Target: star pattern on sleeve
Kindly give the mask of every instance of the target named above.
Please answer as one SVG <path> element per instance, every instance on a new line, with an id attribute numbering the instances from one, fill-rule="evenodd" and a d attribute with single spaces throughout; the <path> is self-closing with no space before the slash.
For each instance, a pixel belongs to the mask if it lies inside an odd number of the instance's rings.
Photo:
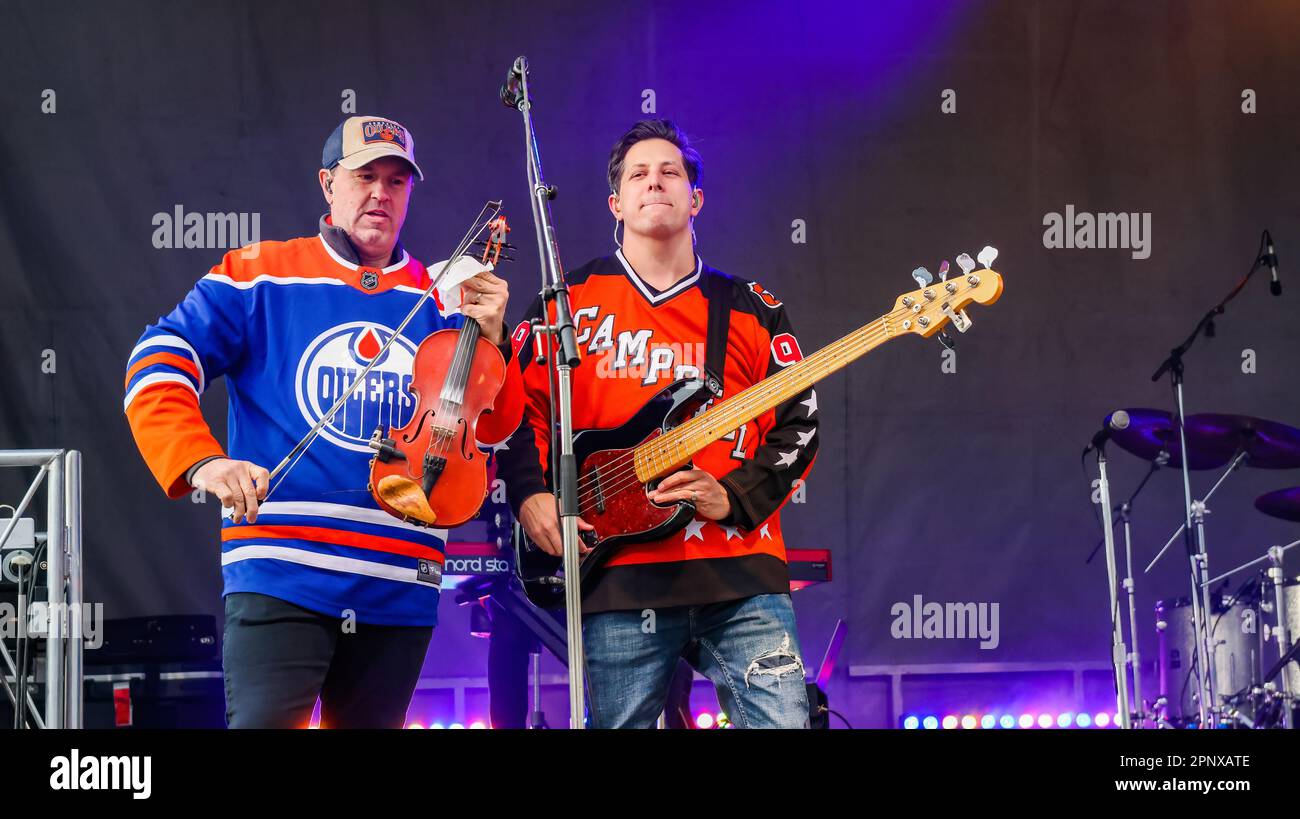
<path id="1" fill-rule="evenodd" d="M 808 407 L 807 413 L 807 417 L 811 418 L 816 412 L 818 408 L 817 401 L 817 396 L 815 390 L 810 390 L 810 398 L 799 403 L 802 405 Z"/>

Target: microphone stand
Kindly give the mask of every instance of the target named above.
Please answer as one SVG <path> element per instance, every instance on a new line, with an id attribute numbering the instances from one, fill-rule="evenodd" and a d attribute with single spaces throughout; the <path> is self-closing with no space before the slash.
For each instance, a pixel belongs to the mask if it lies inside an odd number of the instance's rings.
<path id="1" fill-rule="evenodd" d="M 1146 707 L 1142 697 L 1141 668 L 1136 611 L 1136 594 L 1132 568 L 1131 512 L 1134 501 L 1150 479 L 1167 461 L 1164 457 L 1150 463 L 1149 470 L 1127 500 L 1111 511 L 1112 516 L 1118 512 L 1118 519 L 1123 525 L 1127 573 L 1121 582 L 1128 599 L 1130 640 L 1132 644 L 1132 652 L 1127 655 L 1127 662 L 1132 667 L 1133 681 L 1133 705 L 1139 728 L 1145 727 L 1146 717 Z M 1107 539 L 1104 532 L 1102 537 L 1087 558 L 1085 564 L 1090 563 L 1100 549 L 1106 545 Z"/>
<path id="2" fill-rule="evenodd" d="M 1112 653 L 1111 658 L 1114 672 L 1118 710 L 1122 728 L 1127 729 L 1131 727 L 1131 707 L 1129 703 L 1126 666 L 1129 655 L 1124 644 L 1122 624 L 1118 600 L 1118 587 L 1114 535 L 1114 525 L 1106 466 L 1105 445 L 1104 441 L 1097 449 L 1097 460 L 1099 471 L 1099 488 L 1105 518 L 1103 528 L 1109 592 L 1110 616 L 1112 627 Z"/>
<path id="3" fill-rule="evenodd" d="M 542 318 L 533 320 L 534 331 L 546 337 L 546 360 L 552 368 L 550 385 L 552 417 L 558 407 L 559 421 L 558 436 L 553 416 L 550 426 L 553 483 L 557 490 L 563 547 L 570 711 L 570 729 L 584 728 L 585 706 L 583 680 L 584 658 L 582 635 L 580 569 L 579 558 L 577 468 L 573 445 L 572 403 L 572 369 L 580 364 L 569 297 L 550 210 L 550 203 L 558 191 L 543 181 L 540 156 L 531 116 L 531 103 L 528 91 L 528 64 L 525 56 L 519 56 L 514 63 L 500 94 L 503 104 L 520 111 L 523 121 L 530 197 L 542 270 Z M 547 323 L 551 303 L 555 305 L 555 323 Z M 553 348 L 558 339 L 558 356 Z"/>
<path id="4" fill-rule="evenodd" d="M 1156 462 L 1151 462 L 1149 470 L 1125 502 L 1112 509 L 1112 515 L 1118 513 L 1122 515 L 1126 506 L 1130 511 L 1137 496 L 1142 490 L 1149 480 L 1166 463 Z M 1105 545 L 1105 539 L 1103 535 L 1085 561 L 1085 564 L 1090 564 L 1098 551 Z M 1124 516 L 1120 520 L 1128 520 Z M 1099 519 L 1099 526 L 1102 524 Z"/>
<path id="5" fill-rule="evenodd" d="M 1184 342 L 1172 350 L 1150 379 L 1155 383 L 1168 371 L 1175 392 L 1177 425 L 1182 456 L 1181 463 L 1185 504 L 1184 511 L 1184 543 L 1191 575 L 1191 600 L 1193 608 L 1194 628 L 1197 635 L 1198 687 L 1198 706 L 1201 729 L 1214 727 L 1209 717 L 1217 714 L 1219 707 L 1215 690 L 1215 673 L 1208 655 L 1211 651 L 1208 621 L 1210 606 L 1208 579 L 1208 559 L 1203 528 L 1203 507 L 1194 507 L 1190 486 L 1189 457 L 1185 435 L 1184 372 L 1183 357 L 1203 330 L 1208 338 L 1214 336 L 1214 317 L 1224 314 L 1227 303 L 1240 293 L 1250 278 L 1264 264 L 1267 230 L 1261 236 L 1260 248 L 1249 271 L 1227 296 L 1204 315 Z M 1192 533 L 1194 512 L 1197 518 L 1197 539 L 1194 544 Z"/>

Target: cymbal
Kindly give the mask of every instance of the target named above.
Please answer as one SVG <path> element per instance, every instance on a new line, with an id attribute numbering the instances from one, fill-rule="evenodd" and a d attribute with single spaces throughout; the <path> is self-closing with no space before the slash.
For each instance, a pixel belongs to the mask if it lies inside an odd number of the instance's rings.
<path id="1" fill-rule="evenodd" d="M 1300 487 L 1294 487 L 1266 493 L 1257 498 L 1255 504 L 1257 509 L 1267 515 L 1284 520 L 1300 522 Z"/>
<path id="2" fill-rule="evenodd" d="M 1197 437 L 1217 441 L 1220 448 L 1232 453 L 1241 448 L 1248 454 L 1246 465 L 1257 468 L 1274 469 L 1289 469 L 1300 468 L 1300 430 L 1285 424 L 1249 416 L 1224 414 L 1202 413 L 1187 417 L 1186 423 L 1188 434 L 1196 432 Z"/>
<path id="3" fill-rule="evenodd" d="M 1146 461 L 1156 461 L 1163 456 L 1167 466 L 1178 469 L 1182 467 L 1181 446 L 1172 414 L 1163 410 L 1143 408 L 1126 409 L 1130 419 L 1129 427 L 1111 432 L 1111 439 L 1123 449 Z M 1223 467 L 1231 460 L 1234 451 L 1231 447 L 1225 450 L 1222 442 L 1191 429 L 1190 420 L 1186 435 L 1191 456 L 1188 461 L 1188 469 L 1201 470 Z M 1111 416 L 1107 416 L 1105 424 L 1109 426 Z"/>

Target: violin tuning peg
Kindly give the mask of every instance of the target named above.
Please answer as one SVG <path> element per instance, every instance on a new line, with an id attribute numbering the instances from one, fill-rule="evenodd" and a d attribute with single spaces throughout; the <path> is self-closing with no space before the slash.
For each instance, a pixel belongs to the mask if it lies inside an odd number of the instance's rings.
<path id="1" fill-rule="evenodd" d="M 911 275 L 917 282 L 919 287 L 924 288 L 930 284 L 933 280 L 933 276 L 924 266 L 916 268 L 912 271 Z"/>
<path id="2" fill-rule="evenodd" d="M 987 269 L 991 267 L 998 255 L 997 249 L 991 246 L 985 246 L 978 255 L 978 261 Z"/>
<path id="3" fill-rule="evenodd" d="M 969 274 L 975 267 L 975 262 L 968 253 L 963 252 L 956 259 L 956 263 L 965 275 Z"/>
<path id="4" fill-rule="evenodd" d="M 940 265 L 938 275 L 941 282 L 946 281 L 950 268 L 949 262 L 947 260 L 943 260 Z"/>

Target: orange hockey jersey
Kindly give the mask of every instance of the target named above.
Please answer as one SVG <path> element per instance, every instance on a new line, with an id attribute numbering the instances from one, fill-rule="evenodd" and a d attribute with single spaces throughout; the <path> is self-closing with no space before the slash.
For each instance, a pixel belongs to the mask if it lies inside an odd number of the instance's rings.
<path id="1" fill-rule="evenodd" d="M 802 358 L 783 304 L 756 282 L 743 282 L 707 267 L 698 259 L 695 271 L 661 293 L 641 279 L 620 252 L 591 262 L 567 275 L 582 364 L 573 371 L 574 430 L 619 427 L 662 389 L 677 380 L 697 376 L 705 367 L 709 304 L 701 285 L 705 276 L 722 276 L 730 283 L 731 308 L 726 346 L 723 400 Z M 694 465 L 718 478 L 731 500 L 732 516 L 717 522 L 698 518 L 681 531 L 655 542 L 622 546 L 603 569 L 583 582 L 584 612 L 723 602 L 763 593 L 788 593 L 789 580 L 778 510 L 811 467 L 817 448 L 817 396 L 811 389 L 777 406 L 705 448 L 693 458 Z M 499 469 L 516 515 L 527 496 L 550 489 L 548 369 L 532 363 L 530 326 L 525 320 L 514 332 L 515 352 L 522 365 L 526 398 L 525 422 L 498 455 Z M 540 317 L 540 302 L 533 303 L 527 317 Z"/>

